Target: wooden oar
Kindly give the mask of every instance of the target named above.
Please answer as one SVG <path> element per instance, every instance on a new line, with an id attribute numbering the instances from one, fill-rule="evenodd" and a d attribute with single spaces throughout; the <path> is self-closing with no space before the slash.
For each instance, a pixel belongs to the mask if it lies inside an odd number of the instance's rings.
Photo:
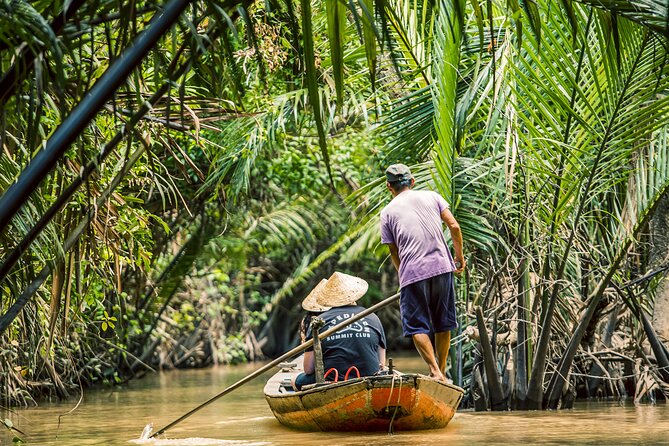
<path id="1" fill-rule="evenodd" d="M 313 339 L 311 339 L 292 349 L 276 359 L 226 388 L 221 392 L 180 417 L 150 436 L 152 438 L 163 433 L 201 409 L 205 407 L 225 395 L 240 387 L 244 384 L 259 376 L 287 359 L 292 357 L 313 345 Z M 395 301 L 399 298 L 400 294 L 398 293 L 370 307 L 320 334 L 318 339 L 323 339 L 352 323 L 359 320 L 368 315 L 377 311 Z"/>

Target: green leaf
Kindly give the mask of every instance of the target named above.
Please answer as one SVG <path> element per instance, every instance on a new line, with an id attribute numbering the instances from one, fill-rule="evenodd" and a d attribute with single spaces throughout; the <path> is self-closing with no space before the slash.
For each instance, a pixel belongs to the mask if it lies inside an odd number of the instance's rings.
<path id="1" fill-rule="evenodd" d="M 301 0 L 303 34 L 303 55 L 305 64 L 306 78 L 309 100 L 313 108 L 315 123 L 317 128 L 319 145 L 320 147 L 333 190 L 334 190 L 334 183 L 332 175 L 325 132 L 321 111 L 321 100 L 319 92 L 315 62 L 312 22 L 312 12 L 310 0 Z"/>
<path id="2" fill-rule="evenodd" d="M 572 0 L 561 0 L 566 14 L 570 23 L 574 40 L 576 41 L 578 25 L 578 20 L 575 13 L 574 8 L 572 4 Z"/>
<path id="3" fill-rule="evenodd" d="M 346 23 L 346 5 L 340 0 L 325 0 L 328 26 L 328 34 L 335 84 L 337 99 L 337 103 L 340 108 L 343 104 L 344 51 Z"/>
<path id="4" fill-rule="evenodd" d="M 373 15 L 374 7 L 373 0 L 360 0 L 362 11 L 361 18 L 364 43 L 367 61 L 372 87 L 374 90 L 376 79 L 376 62 L 377 58 L 376 47 L 376 33 Z"/>
<path id="5" fill-rule="evenodd" d="M 453 166 L 457 151 L 458 142 L 455 137 L 458 133 L 455 127 L 456 95 L 464 21 L 463 13 L 465 4 L 464 0 L 440 0 L 437 16 L 434 49 L 435 58 L 434 79 L 435 125 L 436 135 L 433 156 L 437 173 L 437 184 L 442 195 L 452 204 L 455 200 L 453 183 Z"/>
<path id="6" fill-rule="evenodd" d="M 470 3 L 474 11 L 474 15 L 476 19 L 477 27 L 479 35 L 479 51 L 483 52 L 484 42 L 484 16 L 479 0 L 472 0 Z"/>
<path id="7" fill-rule="evenodd" d="M 102 327 L 103 332 L 106 332 L 108 327 L 108 326 L 107 322 L 102 322 L 101 329 Z"/>
<path id="8" fill-rule="evenodd" d="M 129 203 L 133 203 L 144 204 L 144 200 L 140 198 L 128 195 L 120 195 L 121 198 L 125 201 Z"/>
<path id="9" fill-rule="evenodd" d="M 160 224 L 165 232 L 165 234 L 170 234 L 171 232 L 169 225 L 161 218 L 159 216 L 152 214 L 150 214 L 150 218 L 154 219 L 156 222 Z"/>
<path id="10" fill-rule="evenodd" d="M 530 22 L 530 25 L 535 35 L 537 46 L 540 47 L 541 37 L 541 19 L 536 1 L 537 0 L 522 0 L 522 5 L 527 15 Z"/>
<path id="11" fill-rule="evenodd" d="M 507 0 L 508 6 L 512 12 L 512 17 L 514 22 L 516 26 L 516 37 L 519 47 L 522 47 L 522 38 L 523 32 L 520 6 L 517 0 Z M 491 18 L 492 12 L 492 2 L 488 2 L 488 13 Z M 492 32 L 492 18 L 491 20 L 491 30 Z"/>

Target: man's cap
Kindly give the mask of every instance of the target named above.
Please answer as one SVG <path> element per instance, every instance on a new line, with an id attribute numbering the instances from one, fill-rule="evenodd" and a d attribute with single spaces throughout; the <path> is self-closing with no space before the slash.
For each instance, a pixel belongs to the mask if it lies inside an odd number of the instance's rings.
<path id="1" fill-rule="evenodd" d="M 393 164 L 388 167 L 385 172 L 386 176 L 388 182 L 392 183 L 404 180 L 409 180 L 413 178 L 409 167 L 404 164 Z"/>
<path id="2" fill-rule="evenodd" d="M 355 302 L 367 292 L 368 284 L 364 279 L 339 272 L 334 272 L 321 289 L 317 296 L 317 303 L 322 306 L 327 307 L 339 307 L 353 304 Z"/>
<path id="3" fill-rule="evenodd" d="M 314 312 L 322 312 L 326 311 L 331 308 L 326 306 L 318 304 L 317 299 L 328 280 L 322 279 L 319 283 L 302 302 L 302 308 L 307 311 Z"/>

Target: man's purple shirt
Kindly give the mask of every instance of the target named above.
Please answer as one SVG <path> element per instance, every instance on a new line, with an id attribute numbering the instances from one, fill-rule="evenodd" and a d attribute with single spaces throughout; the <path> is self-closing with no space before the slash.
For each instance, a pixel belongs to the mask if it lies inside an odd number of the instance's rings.
<path id="1" fill-rule="evenodd" d="M 395 197 L 381 212 L 381 243 L 386 244 L 393 244 L 397 245 L 400 261 L 399 278 L 401 287 L 432 277 L 456 270 L 450 251 L 447 247 L 444 239 L 441 212 L 449 207 L 448 203 L 437 193 L 430 191 L 422 191 L 406 190 Z"/>

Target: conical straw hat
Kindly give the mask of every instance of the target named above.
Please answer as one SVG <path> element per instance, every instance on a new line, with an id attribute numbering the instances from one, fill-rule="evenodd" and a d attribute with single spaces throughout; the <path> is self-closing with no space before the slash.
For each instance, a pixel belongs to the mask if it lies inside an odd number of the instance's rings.
<path id="1" fill-rule="evenodd" d="M 338 307 L 352 304 L 365 294 L 368 288 L 367 282 L 360 278 L 342 273 L 338 272 L 334 272 L 320 291 L 317 300 L 318 304 L 331 307 Z"/>
<path id="2" fill-rule="evenodd" d="M 323 306 L 318 303 L 317 299 L 321 291 L 327 282 L 327 279 L 322 279 L 316 286 L 302 302 L 302 308 L 307 311 L 314 312 L 322 312 L 326 311 L 330 309 L 330 307 Z"/>

